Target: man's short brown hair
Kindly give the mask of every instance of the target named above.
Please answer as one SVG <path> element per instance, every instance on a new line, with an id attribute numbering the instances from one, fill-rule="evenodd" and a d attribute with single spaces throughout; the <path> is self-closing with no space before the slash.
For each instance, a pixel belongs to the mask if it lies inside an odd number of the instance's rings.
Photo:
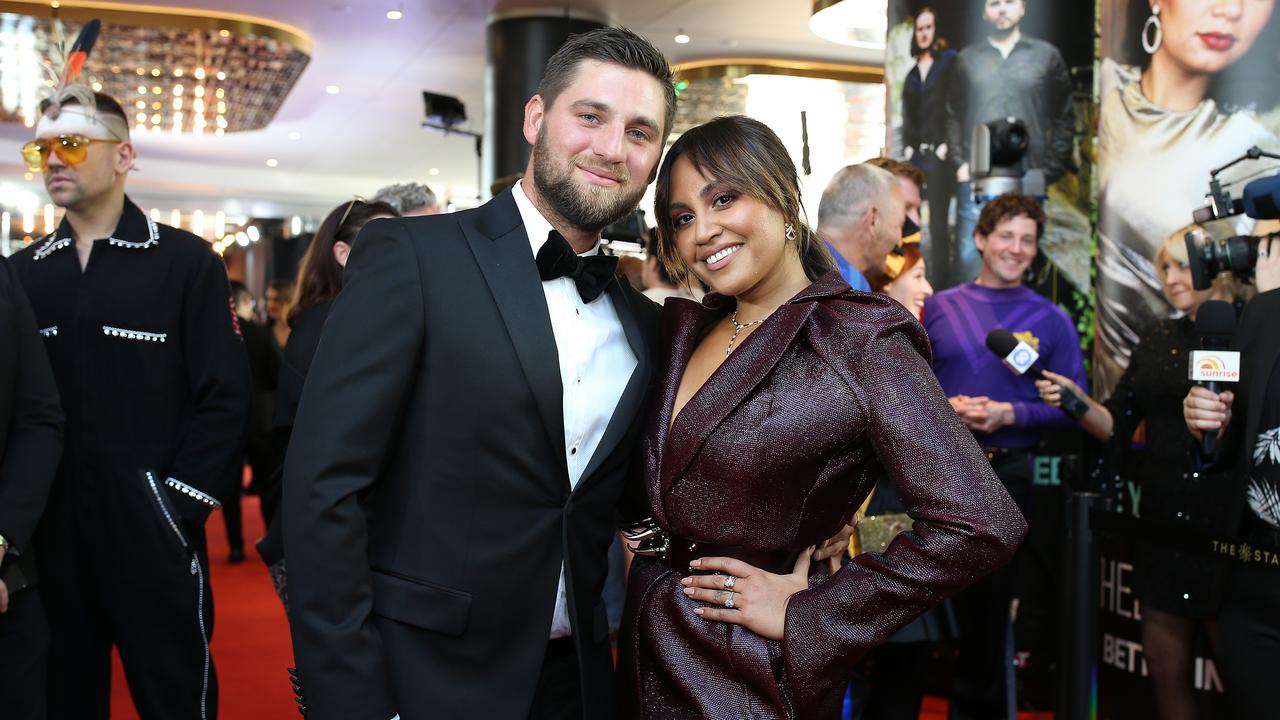
<path id="1" fill-rule="evenodd" d="M 582 61 L 593 60 L 643 72 L 653 77 L 663 87 L 666 109 L 662 135 L 664 144 L 673 127 L 676 108 L 676 97 L 673 72 L 663 54 L 646 39 L 628 29 L 619 27 L 606 27 L 571 36 L 548 61 L 537 90 L 548 108 L 575 79 Z"/>
<path id="2" fill-rule="evenodd" d="M 880 157 L 866 161 L 867 164 L 875 166 L 885 170 L 897 177 L 902 177 L 913 183 L 919 191 L 923 192 L 926 180 L 923 171 L 913 164 L 886 157 Z"/>
<path id="3" fill-rule="evenodd" d="M 1006 193 L 988 202 L 983 208 L 975 228 L 975 233 L 988 237 L 1002 221 L 1024 215 L 1036 222 L 1036 234 L 1037 240 L 1042 239 L 1046 216 L 1039 202 L 1033 197 L 1019 193 Z"/>

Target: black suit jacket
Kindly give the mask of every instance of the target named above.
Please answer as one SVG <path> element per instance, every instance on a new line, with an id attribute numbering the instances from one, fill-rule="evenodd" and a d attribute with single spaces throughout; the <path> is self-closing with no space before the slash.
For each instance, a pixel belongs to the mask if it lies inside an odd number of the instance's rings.
<path id="1" fill-rule="evenodd" d="M 615 706 L 607 618 L 601 597 L 610 546 L 651 372 L 659 309 L 619 279 L 610 285 L 610 296 L 638 361 L 596 453 L 574 489 L 567 480 L 558 353 L 540 280 L 517 207 L 509 190 L 478 209 L 449 215 L 371 221 L 361 233 L 347 266 L 344 290 L 332 307 L 304 389 L 286 462 L 283 519 L 294 649 L 310 719 L 473 718 L 524 720 L 529 711 L 547 644 L 562 561 L 587 717 L 610 717 Z M 370 489 L 368 517 L 360 500 Z"/>
<path id="2" fill-rule="evenodd" d="M 34 579 L 33 554 L 29 543 L 45 506 L 61 455 L 64 418 L 55 382 L 32 309 L 15 272 L 7 259 L 0 257 L 0 532 L 21 555 L 16 559 L 6 558 L 5 568 L 17 561 L 29 580 Z"/>

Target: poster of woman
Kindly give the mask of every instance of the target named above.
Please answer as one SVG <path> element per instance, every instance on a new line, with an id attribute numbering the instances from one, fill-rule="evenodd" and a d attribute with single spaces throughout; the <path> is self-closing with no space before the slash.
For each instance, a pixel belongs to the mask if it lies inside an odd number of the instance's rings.
<path id="1" fill-rule="evenodd" d="M 1094 390 L 1104 398 L 1116 384 L 1138 339 L 1157 320 L 1172 316 L 1174 309 L 1162 295 L 1153 258 L 1161 243 L 1172 232 L 1190 222 L 1195 209 L 1204 206 L 1211 171 L 1236 159 L 1252 146 L 1278 153 L 1280 88 L 1274 80 L 1280 48 L 1273 0 L 1101 0 L 1101 38 L 1099 146 L 1098 159 L 1099 207 L 1097 274 L 1097 329 L 1094 370 Z M 1219 176 L 1236 198 L 1247 180 L 1277 171 L 1274 161 L 1242 162 Z M 1240 216 L 1205 229 L 1220 237 L 1251 231 L 1253 222 Z"/>

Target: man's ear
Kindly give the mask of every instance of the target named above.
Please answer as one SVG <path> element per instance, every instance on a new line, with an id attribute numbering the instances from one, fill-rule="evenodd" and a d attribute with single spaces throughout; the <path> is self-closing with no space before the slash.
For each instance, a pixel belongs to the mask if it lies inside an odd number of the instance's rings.
<path id="1" fill-rule="evenodd" d="M 986 236 L 981 233 L 975 231 L 973 238 L 975 244 L 980 254 L 984 253 L 987 240 Z"/>
<path id="2" fill-rule="evenodd" d="M 133 169 L 136 158 L 136 150 L 132 143 L 127 141 L 118 144 L 116 147 L 114 169 L 117 175 L 124 175 Z"/>
<path id="3" fill-rule="evenodd" d="M 537 137 L 545 118 L 547 108 L 541 95 L 534 95 L 526 104 L 524 111 L 523 133 L 527 142 L 532 146 L 536 143 Z"/>

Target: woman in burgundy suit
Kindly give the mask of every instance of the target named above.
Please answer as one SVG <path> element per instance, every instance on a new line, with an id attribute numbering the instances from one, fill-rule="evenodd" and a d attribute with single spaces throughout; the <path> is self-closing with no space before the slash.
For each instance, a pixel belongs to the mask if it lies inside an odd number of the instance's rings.
<path id="1" fill-rule="evenodd" d="M 821 243 L 802 222 L 797 172 L 778 138 L 762 124 L 744 117 L 725 117 L 686 132 L 670 149 L 657 178 L 656 201 L 661 259 L 678 272 L 694 275 L 714 291 L 703 303 L 672 299 L 664 311 L 667 370 L 660 378 L 642 452 L 653 522 L 631 565 L 620 652 L 625 717 L 637 718 L 835 718 L 855 661 L 910 620 L 1009 560 L 1025 532 L 1025 522 L 937 385 L 929 366 L 929 344 L 920 325 L 900 305 L 885 296 L 855 292 L 838 276 Z M 809 559 L 812 547 L 840 530 L 882 476 L 892 481 L 916 523 L 884 552 L 861 555 L 835 573 Z"/>

